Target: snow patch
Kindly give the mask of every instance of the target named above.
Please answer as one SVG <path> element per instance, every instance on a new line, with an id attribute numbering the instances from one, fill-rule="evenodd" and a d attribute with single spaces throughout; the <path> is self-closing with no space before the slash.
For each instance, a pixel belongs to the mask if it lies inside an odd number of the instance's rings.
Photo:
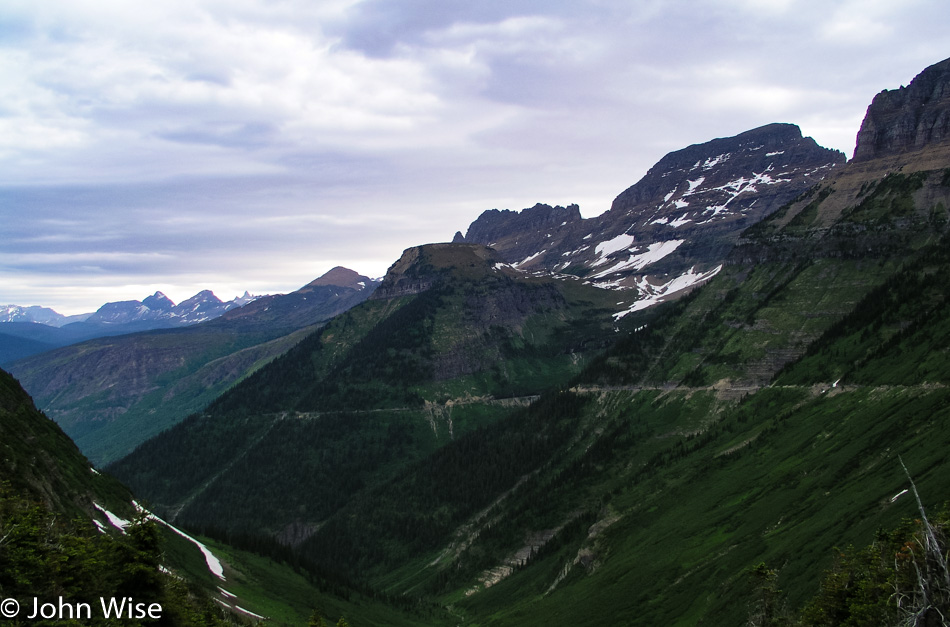
<path id="1" fill-rule="evenodd" d="M 195 544 L 202 553 L 210 572 L 222 580 L 226 580 L 221 562 L 205 545 L 189 535 L 150 513 L 149 517 L 154 519 L 164 524 L 171 530 L 179 535 Z"/>
<path id="2" fill-rule="evenodd" d="M 677 219 L 670 222 L 669 225 L 675 228 L 683 225 L 687 223 L 693 221 L 686 216 L 689 214 L 684 213 L 683 216 Z"/>
<path id="3" fill-rule="evenodd" d="M 117 516 L 97 503 L 93 503 L 94 507 L 104 514 L 112 525 L 125 533 L 125 529 L 130 523 L 130 521 L 121 518 Z"/>
<path id="4" fill-rule="evenodd" d="M 261 620 L 265 620 L 265 617 L 250 611 L 246 609 L 236 605 L 232 606 L 237 610 L 243 613 Z"/>
<path id="5" fill-rule="evenodd" d="M 890 502 L 894 502 L 900 497 L 909 491 L 908 489 L 905 489 L 900 492 L 892 497 L 891 496 Z"/>
<path id="6" fill-rule="evenodd" d="M 648 246 L 646 251 L 628 258 L 626 261 L 621 261 L 607 269 L 596 274 L 592 278 L 601 278 L 613 273 L 625 270 L 638 270 L 665 257 L 675 251 L 685 240 L 667 240 L 669 241 L 656 242 L 652 243 Z"/>
<path id="7" fill-rule="evenodd" d="M 634 243 L 634 236 L 622 234 L 609 240 L 602 242 L 595 247 L 595 252 L 598 257 L 605 257 L 593 265 L 597 266 L 608 261 L 606 258 L 613 253 L 628 249 Z"/>
<path id="8" fill-rule="evenodd" d="M 204 544 L 142 507 L 138 502 L 133 500 L 131 504 L 139 511 L 145 513 L 148 519 L 158 522 L 164 525 L 172 531 L 196 545 L 203 555 L 210 572 L 222 580 L 226 580 L 221 562 Z"/>
<path id="9" fill-rule="evenodd" d="M 702 164 L 702 168 L 704 171 L 712 168 L 719 164 L 724 162 L 731 157 L 731 153 L 725 153 L 709 158 Z"/>
<path id="10" fill-rule="evenodd" d="M 689 189 L 683 194 L 686 195 L 693 193 L 696 188 L 704 182 L 705 178 L 704 176 L 700 176 L 697 180 L 688 180 Z"/>
<path id="11" fill-rule="evenodd" d="M 645 309 L 660 302 L 667 296 L 709 280 L 723 268 L 721 264 L 715 268 L 705 273 L 695 273 L 695 266 L 685 273 L 664 284 L 657 286 L 652 285 L 644 278 L 638 279 L 637 288 L 644 297 L 636 302 L 626 310 L 613 314 L 614 319 L 618 320 L 630 313 Z"/>
<path id="12" fill-rule="evenodd" d="M 538 257 L 547 251 L 543 250 L 539 252 L 531 255 L 519 262 L 512 265 L 517 268 L 529 262 Z"/>

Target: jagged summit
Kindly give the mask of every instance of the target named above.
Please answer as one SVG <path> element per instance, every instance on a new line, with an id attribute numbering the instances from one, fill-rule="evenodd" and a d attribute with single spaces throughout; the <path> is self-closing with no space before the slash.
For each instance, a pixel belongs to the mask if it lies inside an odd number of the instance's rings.
<path id="1" fill-rule="evenodd" d="M 253 297 L 246 293 L 244 297 L 225 302 L 221 301 L 211 290 L 203 290 L 177 305 L 163 293 L 159 291 L 141 301 L 133 300 L 107 303 L 86 319 L 86 323 L 113 326 L 133 324 L 139 325 L 138 330 L 167 326 L 188 325 L 216 318 L 231 309 L 247 304 Z"/>
<path id="2" fill-rule="evenodd" d="M 908 86 L 893 90 L 884 90 L 875 96 L 867 111 L 865 118 L 859 131 L 853 161 L 859 162 L 921 149 L 928 146 L 950 141 L 950 58 L 923 69 Z"/>
<path id="3" fill-rule="evenodd" d="M 519 211 L 493 209 L 483 212 L 469 227 L 462 241 L 470 243 L 482 243 L 506 252 L 505 257 L 522 259 L 538 251 L 546 244 L 552 233 L 563 232 L 571 225 L 582 220 L 579 205 L 571 204 L 566 207 L 537 203 L 532 207 Z"/>

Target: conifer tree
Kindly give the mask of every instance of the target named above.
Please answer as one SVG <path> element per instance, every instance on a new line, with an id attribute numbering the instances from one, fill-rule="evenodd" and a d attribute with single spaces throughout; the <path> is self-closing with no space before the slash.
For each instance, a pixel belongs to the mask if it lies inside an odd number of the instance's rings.
<path id="1" fill-rule="evenodd" d="M 308 623 L 308 627 L 327 627 L 326 622 L 320 614 L 319 610 L 314 609 L 311 615 Z"/>

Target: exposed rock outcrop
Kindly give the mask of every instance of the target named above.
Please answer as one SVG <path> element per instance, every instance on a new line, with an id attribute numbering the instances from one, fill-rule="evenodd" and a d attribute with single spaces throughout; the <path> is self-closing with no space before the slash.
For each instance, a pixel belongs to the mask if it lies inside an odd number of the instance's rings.
<path id="1" fill-rule="evenodd" d="M 868 109 L 858 135 L 853 161 L 859 162 L 921 149 L 929 145 L 950 141 L 950 58 L 927 68 L 915 77 L 908 86 L 893 90 L 885 90 L 876 95 Z"/>

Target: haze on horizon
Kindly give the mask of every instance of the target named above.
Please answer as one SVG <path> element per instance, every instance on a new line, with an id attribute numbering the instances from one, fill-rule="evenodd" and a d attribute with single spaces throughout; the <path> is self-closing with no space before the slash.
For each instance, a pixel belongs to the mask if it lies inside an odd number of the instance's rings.
<path id="1" fill-rule="evenodd" d="M 579 204 L 585 216 L 597 215 L 667 152 L 773 122 L 793 122 L 820 144 L 852 155 L 857 129 L 874 94 L 906 84 L 925 67 L 950 56 L 950 14 L 936 1 L 719 0 L 714 2 L 590 0 L 453 2 L 420 0 L 390 3 L 379 0 L 213 0 L 131 3 L 120 0 L 10 0 L 0 13 L 0 304 L 44 305 L 67 315 L 91 311 L 106 301 L 140 299 L 160 289 L 177 303 L 206 288 L 227 300 L 247 290 L 255 294 L 293 291 L 338 264 L 379 277 L 407 246 L 449 239 L 487 209 L 521 209 L 538 203 Z"/>

